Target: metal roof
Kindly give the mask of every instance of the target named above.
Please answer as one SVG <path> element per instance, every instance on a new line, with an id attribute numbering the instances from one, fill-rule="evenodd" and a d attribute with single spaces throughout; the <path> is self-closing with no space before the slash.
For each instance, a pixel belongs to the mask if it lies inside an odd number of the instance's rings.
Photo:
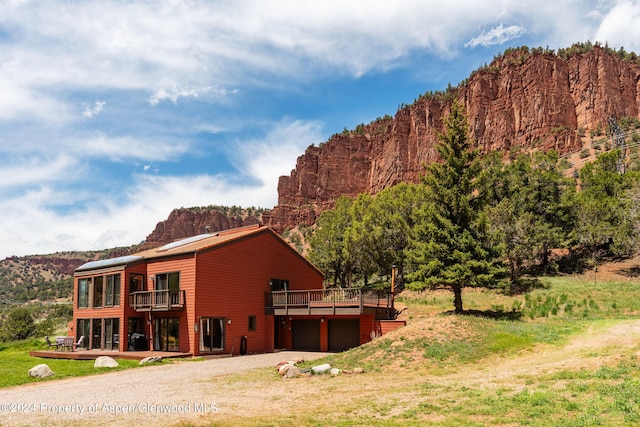
<path id="1" fill-rule="evenodd" d="M 140 261 L 144 259 L 144 257 L 136 255 L 128 255 L 125 256 L 107 259 L 103 260 L 91 261 L 84 264 L 77 268 L 76 271 L 92 270 L 95 269 L 111 267 L 122 265 L 126 265 L 135 262 Z"/>
<path id="2" fill-rule="evenodd" d="M 192 243 L 208 238 L 214 237 L 218 235 L 218 233 L 212 234 L 208 233 L 206 234 L 202 234 L 190 237 L 169 243 L 161 247 L 156 249 L 158 252 L 162 252 L 166 251 L 186 245 Z"/>

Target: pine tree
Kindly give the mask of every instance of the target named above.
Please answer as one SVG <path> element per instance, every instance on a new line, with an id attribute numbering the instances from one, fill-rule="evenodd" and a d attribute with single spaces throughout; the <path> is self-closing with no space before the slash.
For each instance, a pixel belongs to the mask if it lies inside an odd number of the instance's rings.
<path id="1" fill-rule="evenodd" d="M 488 287 L 496 283 L 496 276 L 503 270 L 495 259 L 494 249 L 490 246 L 486 238 L 485 223 L 480 215 L 480 197 L 474 186 L 480 173 L 480 165 L 477 159 L 477 153 L 471 149 L 467 119 L 459 102 L 454 99 L 449 116 L 444 119 L 444 133 L 440 135 L 438 149 L 442 162 L 436 162 L 426 166 L 426 173 L 423 179 L 427 193 L 427 201 L 420 212 L 421 222 L 415 227 L 415 237 L 407 254 L 413 271 L 408 274 L 409 287 L 414 289 L 443 288 L 451 290 L 454 295 L 454 307 L 456 313 L 463 313 L 462 293 L 463 287 Z"/>

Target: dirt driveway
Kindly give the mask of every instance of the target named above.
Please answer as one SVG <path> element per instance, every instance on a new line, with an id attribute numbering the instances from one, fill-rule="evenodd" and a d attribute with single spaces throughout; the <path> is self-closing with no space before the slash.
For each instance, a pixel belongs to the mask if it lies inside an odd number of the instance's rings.
<path id="1" fill-rule="evenodd" d="M 141 369 L 127 370 L 87 377 L 74 378 L 30 384 L 0 390 L 0 425 L 50 426 L 55 425 L 136 425 L 141 426 L 174 424 L 193 419 L 209 419 L 213 422 L 218 411 L 225 410 L 219 405 L 220 391 L 210 389 L 209 380 L 213 377 L 242 372 L 261 367 L 275 367 L 281 361 L 298 359 L 311 360 L 322 357 L 327 353 L 287 351 L 276 353 L 212 359 L 194 362 L 185 361 L 173 364 L 150 366 Z M 230 396 L 225 392 L 224 399 L 228 405 Z"/>

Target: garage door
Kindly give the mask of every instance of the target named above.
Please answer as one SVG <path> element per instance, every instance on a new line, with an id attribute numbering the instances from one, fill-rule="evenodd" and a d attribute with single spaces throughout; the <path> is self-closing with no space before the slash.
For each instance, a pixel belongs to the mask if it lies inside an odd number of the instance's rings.
<path id="1" fill-rule="evenodd" d="M 292 341 L 293 349 L 295 350 L 320 351 L 320 320 L 293 320 L 292 325 Z"/>
<path id="2" fill-rule="evenodd" d="M 329 344 L 329 351 L 343 351 L 360 345 L 360 319 L 330 319 L 328 324 Z"/>

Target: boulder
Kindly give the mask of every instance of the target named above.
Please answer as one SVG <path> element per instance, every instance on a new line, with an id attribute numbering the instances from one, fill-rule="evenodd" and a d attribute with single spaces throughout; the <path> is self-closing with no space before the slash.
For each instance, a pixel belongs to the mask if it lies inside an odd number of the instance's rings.
<path id="1" fill-rule="evenodd" d="M 353 370 L 354 375 L 355 374 L 359 374 L 364 373 L 364 369 L 359 367 L 355 368 Z"/>
<path id="2" fill-rule="evenodd" d="M 157 363 L 163 360 L 161 356 L 150 356 L 143 359 L 139 362 L 139 365 L 141 365 L 153 363 Z"/>
<path id="3" fill-rule="evenodd" d="M 333 376 L 339 375 L 341 372 L 341 370 L 337 368 L 333 368 L 330 370 L 330 374 Z"/>
<path id="4" fill-rule="evenodd" d="M 289 368 L 284 376 L 284 377 L 289 378 L 293 378 L 301 375 L 302 373 L 301 369 L 298 367 L 294 365 Z"/>
<path id="5" fill-rule="evenodd" d="M 43 378 L 50 377 L 55 375 L 53 371 L 50 369 L 48 365 L 44 364 L 39 364 L 28 371 L 29 376 L 36 378 Z"/>
<path id="6" fill-rule="evenodd" d="M 96 359 L 94 364 L 94 368 L 103 368 L 101 367 L 112 368 L 117 367 L 120 365 L 113 358 L 106 356 L 101 356 Z"/>
<path id="7" fill-rule="evenodd" d="M 295 367 L 295 365 L 290 363 L 285 363 L 287 364 L 280 365 L 278 369 L 279 374 L 282 376 L 286 375 L 287 373 L 291 368 Z"/>
<path id="8" fill-rule="evenodd" d="M 327 372 L 331 369 L 331 365 L 329 364 L 321 364 L 323 365 L 319 365 L 312 367 L 312 372 L 315 374 L 322 374 Z"/>

